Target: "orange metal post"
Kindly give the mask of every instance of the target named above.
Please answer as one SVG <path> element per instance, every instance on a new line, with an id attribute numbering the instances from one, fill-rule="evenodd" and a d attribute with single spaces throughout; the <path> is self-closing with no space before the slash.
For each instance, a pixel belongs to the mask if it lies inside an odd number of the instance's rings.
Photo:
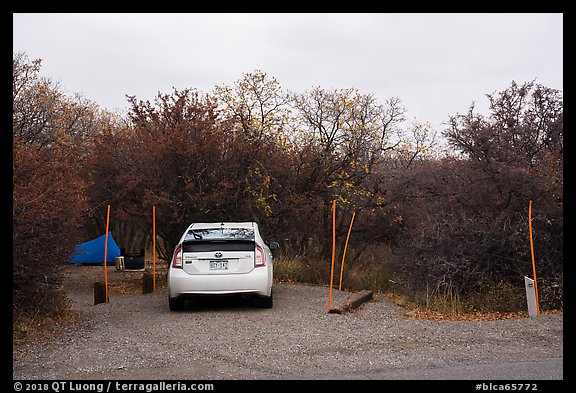
<path id="1" fill-rule="evenodd" d="M 104 253 L 104 270 L 105 292 L 105 303 L 109 303 L 108 294 L 108 287 L 107 266 L 107 260 L 108 240 L 109 224 L 110 210 L 110 206 L 109 203 L 107 209 L 106 230 L 105 242 Z"/>
<path id="2" fill-rule="evenodd" d="M 154 204 L 153 207 L 152 228 L 153 235 L 152 233 L 153 239 L 153 291 L 156 291 L 156 230 L 155 226 L 156 208 Z"/>
<path id="3" fill-rule="evenodd" d="M 346 240 L 342 258 L 340 274 L 339 290 L 342 290 L 342 286 L 343 274 L 345 259 L 347 248 L 354 220 L 356 212 L 353 212 L 353 213 L 350 224 L 349 229 Z"/>
<path id="4" fill-rule="evenodd" d="M 539 306 L 538 291 L 536 273 L 533 242 L 532 229 L 532 200 L 530 200 L 529 205 L 529 214 L 528 212 L 529 218 L 529 236 L 530 240 L 531 256 L 533 273 L 534 283 L 536 302 L 537 313 L 540 314 L 540 308 Z"/>
<path id="5" fill-rule="evenodd" d="M 335 220 L 336 214 L 336 200 L 333 200 L 332 207 L 332 228 L 333 226 L 332 235 L 332 253 L 330 282 L 329 297 L 328 308 L 328 312 L 330 312 L 332 305 L 333 285 L 334 263 L 335 258 L 336 236 L 336 218 Z"/>

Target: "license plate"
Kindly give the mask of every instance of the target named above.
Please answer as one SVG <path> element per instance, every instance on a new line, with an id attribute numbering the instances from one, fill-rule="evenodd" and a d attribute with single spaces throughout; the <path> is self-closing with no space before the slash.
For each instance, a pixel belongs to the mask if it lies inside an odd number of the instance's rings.
<path id="1" fill-rule="evenodd" d="M 228 270 L 228 261 L 210 261 L 209 264 L 209 270 Z"/>

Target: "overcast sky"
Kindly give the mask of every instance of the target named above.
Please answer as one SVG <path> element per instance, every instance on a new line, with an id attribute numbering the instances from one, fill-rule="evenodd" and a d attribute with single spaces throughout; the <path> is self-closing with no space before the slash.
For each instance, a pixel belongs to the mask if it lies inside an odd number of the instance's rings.
<path id="1" fill-rule="evenodd" d="M 402 14 L 324 13 L 188 14 L 89 14 L 27 14 L 13 14 L 13 52 L 26 52 L 30 59 L 43 58 L 42 74 L 60 82 L 67 93 L 79 93 L 109 110 L 128 108 L 125 95 L 133 95 L 142 100 L 153 100 L 157 92 L 170 93 L 173 89 L 195 88 L 209 94 L 215 85 L 231 85 L 246 73 L 259 69 L 276 78 L 284 89 L 300 93 L 317 85 L 326 89 L 353 87 L 366 94 L 374 94 L 382 104 L 390 97 L 398 97 L 407 109 L 407 119 L 431 123 L 435 129 L 442 129 L 450 114 L 465 113 L 473 100 L 481 113 L 488 109 L 486 94 L 508 88 L 512 80 L 520 83 L 536 79 L 537 83 L 563 91 L 563 14 Z"/>

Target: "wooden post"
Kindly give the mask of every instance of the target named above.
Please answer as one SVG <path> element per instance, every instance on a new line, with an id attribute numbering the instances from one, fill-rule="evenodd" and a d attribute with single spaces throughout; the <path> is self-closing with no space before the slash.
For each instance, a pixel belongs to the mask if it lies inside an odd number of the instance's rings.
<path id="1" fill-rule="evenodd" d="M 142 293 L 144 294 L 148 294 L 153 292 L 154 291 L 153 284 L 154 286 L 154 282 L 153 275 L 152 274 L 148 272 L 144 272 L 143 274 L 142 289 Z"/>
<path id="2" fill-rule="evenodd" d="M 93 286 L 94 292 L 94 305 L 96 305 L 102 303 L 106 303 L 106 290 L 105 285 L 101 282 L 95 282 Z"/>
<path id="3" fill-rule="evenodd" d="M 110 207 L 109 203 L 107 209 L 106 230 L 105 242 L 104 251 L 104 269 L 105 295 L 105 303 L 109 302 L 108 286 L 107 267 L 107 259 L 108 241 L 109 223 L 110 211 Z"/>
<path id="4" fill-rule="evenodd" d="M 350 224 L 349 229 L 346 240 L 342 258 L 340 273 L 340 275 L 339 290 L 342 290 L 342 286 L 343 274 L 345 259 L 347 248 L 354 220 L 356 212 L 353 212 L 353 213 Z"/>

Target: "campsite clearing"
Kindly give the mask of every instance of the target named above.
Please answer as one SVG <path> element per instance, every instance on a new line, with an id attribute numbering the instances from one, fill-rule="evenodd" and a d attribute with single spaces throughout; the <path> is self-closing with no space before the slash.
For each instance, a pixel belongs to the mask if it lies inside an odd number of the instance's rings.
<path id="1" fill-rule="evenodd" d="M 109 304 L 92 305 L 92 284 L 102 273 L 102 267 L 67 266 L 64 285 L 80 318 L 74 325 L 60 327 L 62 333 L 54 338 L 13 347 L 13 378 L 26 380 L 41 379 L 275 379 L 334 379 L 377 378 L 394 379 L 441 376 L 446 379 L 507 379 L 513 376 L 493 371 L 514 369 L 520 379 L 563 379 L 563 314 L 489 321 L 457 321 L 415 320 L 407 317 L 405 311 L 379 294 L 353 312 L 342 314 L 328 313 L 326 309 L 328 292 L 325 287 L 275 283 L 275 303 L 272 309 L 259 309 L 239 298 L 226 298 L 199 302 L 178 313 L 169 311 L 166 287 L 145 296 L 136 290 L 127 295 L 111 291 Z M 142 272 L 117 272 L 108 267 L 112 286 L 130 276 L 141 282 Z M 349 293 L 335 290 L 335 303 L 344 300 Z M 549 364 L 549 368 L 540 370 L 535 364 Z"/>

